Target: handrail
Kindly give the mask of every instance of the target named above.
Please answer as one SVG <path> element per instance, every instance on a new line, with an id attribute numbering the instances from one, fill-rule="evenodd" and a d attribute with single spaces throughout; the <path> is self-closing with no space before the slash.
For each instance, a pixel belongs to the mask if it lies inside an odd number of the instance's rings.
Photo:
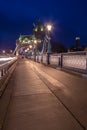
<path id="1" fill-rule="evenodd" d="M 11 60 L 4 63 L 0 64 L 0 68 L 8 64 L 17 59 L 16 56 L 15 58 Z"/>
<path id="2" fill-rule="evenodd" d="M 13 59 L 11 59 L 11 60 L 4 63 L 0 64 L 0 76 L 1 78 L 4 74 L 5 76 L 5 74 L 8 70 L 11 64 L 17 60 L 17 57 L 13 57 Z"/>
<path id="3" fill-rule="evenodd" d="M 50 65 L 51 65 L 57 68 L 66 69 L 82 73 L 83 74 L 87 74 L 87 51 L 80 51 L 78 52 L 72 52 L 64 53 L 60 53 L 56 54 L 58 53 L 54 54 L 56 53 L 51 53 L 49 57 L 49 61 Z M 44 55 L 37 55 L 36 60 L 36 61 L 41 63 L 48 64 L 48 59 L 47 54 L 42 54 Z M 35 59 L 33 57 L 35 56 L 31 56 L 31 59 Z"/>

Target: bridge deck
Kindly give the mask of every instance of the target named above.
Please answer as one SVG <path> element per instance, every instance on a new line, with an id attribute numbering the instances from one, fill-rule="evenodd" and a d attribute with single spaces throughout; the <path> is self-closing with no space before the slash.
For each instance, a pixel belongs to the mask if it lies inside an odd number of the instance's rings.
<path id="1" fill-rule="evenodd" d="M 9 105 L 6 117 L 4 124 L 3 130 L 81 130 L 86 129 L 83 127 L 87 127 L 87 80 L 76 76 L 71 75 L 66 73 L 37 63 L 23 59 L 21 59 L 18 63 L 15 71 L 10 81 L 8 86 L 13 87 L 12 97 Z"/>

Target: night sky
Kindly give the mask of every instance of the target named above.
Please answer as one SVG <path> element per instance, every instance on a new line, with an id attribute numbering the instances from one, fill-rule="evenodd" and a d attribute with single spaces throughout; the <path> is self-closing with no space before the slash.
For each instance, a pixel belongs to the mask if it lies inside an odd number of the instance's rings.
<path id="1" fill-rule="evenodd" d="M 38 18 L 39 19 L 44 23 L 50 22 L 49 21 L 53 23 L 54 27 L 54 28 L 52 31 L 52 35 L 54 40 L 61 42 L 66 46 L 68 47 L 71 45 L 75 44 L 75 37 L 78 36 L 81 38 L 81 45 L 86 45 L 87 43 L 87 0 L 42 0 L 31 0 L 33 1 L 27 0 L 0 0 L 0 49 L 4 49 L 15 48 L 15 42 L 17 38 L 18 38 L 20 34 L 28 34 L 28 35 L 32 33 L 32 24 L 37 22 Z"/>

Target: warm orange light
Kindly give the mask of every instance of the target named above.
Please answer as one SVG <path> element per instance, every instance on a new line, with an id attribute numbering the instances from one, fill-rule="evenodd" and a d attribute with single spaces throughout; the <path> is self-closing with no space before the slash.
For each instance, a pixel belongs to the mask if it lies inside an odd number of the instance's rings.
<path id="1" fill-rule="evenodd" d="M 31 50 L 32 46 L 32 45 L 30 45 L 29 47 Z"/>
<path id="2" fill-rule="evenodd" d="M 34 40 L 34 43 L 37 44 L 37 40 Z"/>
<path id="3" fill-rule="evenodd" d="M 5 53 L 7 51 L 4 50 L 1 52 Z"/>
<path id="4" fill-rule="evenodd" d="M 14 51 L 10 50 L 11 53 Z"/>

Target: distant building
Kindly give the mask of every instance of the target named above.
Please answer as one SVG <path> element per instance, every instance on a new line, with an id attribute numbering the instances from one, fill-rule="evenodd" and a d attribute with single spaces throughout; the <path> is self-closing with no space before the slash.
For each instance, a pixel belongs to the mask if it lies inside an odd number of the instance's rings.
<path id="1" fill-rule="evenodd" d="M 38 43 L 37 46 L 37 48 L 40 52 L 42 50 L 43 42 L 45 35 L 45 27 L 41 22 L 39 19 L 38 21 L 35 26 L 35 23 L 33 26 L 33 34 L 36 38 Z"/>
<path id="2" fill-rule="evenodd" d="M 72 52 L 77 51 L 82 51 L 86 50 L 86 48 L 87 46 L 81 46 L 80 43 L 80 37 L 76 37 L 75 39 L 76 43 L 75 45 L 71 45 L 70 49 L 68 49 Z"/>
<path id="3" fill-rule="evenodd" d="M 80 43 L 80 37 L 77 37 L 75 38 L 76 42 L 76 48 L 75 46 L 76 50 L 76 51 L 80 51 L 81 50 Z"/>
<path id="4" fill-rule="evenodd" d="M 80 37 L 77 37 L 75 38 L 76 42 L 76 48 L 78 49 L 80 46 Z"/>
<path id="5" fill-rule="evenodd" d="M 35 36 L 33 35 L 20 35 L 20 36 L 16 41 L 16 47 L 15 51 L 16 55 L 17 55 L 22 52 L 25 50 L 23 49 L 28 49 L 26 48 L 31 49 L 31 45 L 35 46 L 34 45 L 34 42 L 37 40 Z"/>

